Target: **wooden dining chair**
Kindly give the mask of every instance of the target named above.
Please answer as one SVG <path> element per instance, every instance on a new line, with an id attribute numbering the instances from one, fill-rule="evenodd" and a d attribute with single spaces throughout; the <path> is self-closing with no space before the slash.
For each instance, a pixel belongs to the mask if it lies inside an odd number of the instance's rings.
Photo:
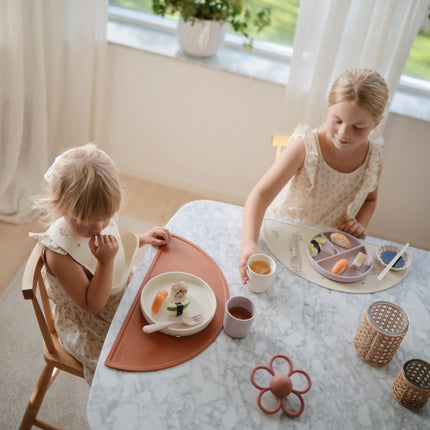
<path id="1" fill-rule="evenodd" d="M 34 248 L 29 258 L 25 267 L 22 283 L 22 292 L 25 299 L 32 301 L 37 320 L 43 337 L 43 354 L 46 363 L 37 382 L 25 412 L 19 430 L 25 430 L 30 429 L 34 426 L 42 429 L 51 430 L 61 430 L 59 427 L 51 425 L 36 418 L 46 393 L 55 379 L 59 371 L 62 370 L 82 378 L 84 377 L 83 368 L 82 364 L 64 350 L 59 341 L 54 326 L 51 305 L 48 297 L 44 280 L 42 275 L 43 261 L 41 255 L 41 245 L 37 244 Z"/>
<path id="2" fill-rule="evenodd" d="M 281 135 L 275 134 L 271 136 L 271 141 L 272 145 L 276 148 L 275 160 L 277 160 L 282 150 L 287 144 L 290 137 L 289 135 Z"/>

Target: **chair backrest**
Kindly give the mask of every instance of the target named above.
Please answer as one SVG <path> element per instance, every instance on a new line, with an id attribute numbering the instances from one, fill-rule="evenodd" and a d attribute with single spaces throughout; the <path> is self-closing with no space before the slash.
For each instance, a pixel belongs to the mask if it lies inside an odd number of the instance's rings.
<path id="1" fill-rule="evenodd" d="M 271 136 L 271 140 L 272 146 L 276 147 L 276 149 L 275 160 L 277 160 L 280 154 L 282 149 L 286 146 L 290 137 L 289 135 L 279 135 L 275 134 Z"/>
<path id="2" fill-rule="evenodd" d="M 31 300 L 33 305 L 36 316 L 47 350 L 53 355 L 56 351 L 55 343 L 53 337 L 55 330 L 51 307 L 42 273 L 42 269 L 44 264 L 41 254 L 42 249 L 41 245 L 36 244 L 26 264 L 23 276 L 22 287 L 22 292 L 25 299 Z"/>

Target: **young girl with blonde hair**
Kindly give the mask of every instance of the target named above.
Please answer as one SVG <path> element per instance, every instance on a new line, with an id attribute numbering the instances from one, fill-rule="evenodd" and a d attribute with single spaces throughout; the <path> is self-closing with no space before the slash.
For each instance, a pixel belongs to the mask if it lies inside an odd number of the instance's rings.
<path id="1" fill-rule="evenodd" d="M 123 295 L 130 275 L 132 259 L 137 248 L 146 244 L 165 245 L 170 241 L 169 230 L 157 226 L 142 234 L 132 234 L 117 224 L 116 215 L 120 208 L 122 194 L 119 173 L 111 158 L 92 143 L 66 151 L 58 157 L 45 175 L 47 185 L 46 194 L 38 199 L 36 205 L 50 226 L 45 233 L 29 233 L 41 244 L 48 283 L 48 294 L 54 305 L 54 322 L 60 341 L 66 350 L 84 365 L 85 379 L 90 385 L 104 340 L 117 307 Z"/>
<path id="2" fill-rule="evenodd" d="M 375 129 L 382 119 L 388 99 L 388 88 L 386 82 L 376 71 L 369 69 L 349 69 L 340 75 L 331 88 L 328 99 L 328 107 L 325 125 L 313 130 L 307 125 L 300 124 L 296 127 L 286 147 L 278 159 L 269 169 L 252 190 L 245 204 L 243 219 L 242 248 L 239 260 L 239 269 L 243 283 L 247 282 L 246 266 L 249 256 L 261 251 L 258 245 L 258 238 L 265 211 L 317 224 L 339 229 L 361 238 L 366 236 L 366 229 L 375 209 L 378 186 L 382 165 L 381 154 L 384 144 L 382 136 Z"/>

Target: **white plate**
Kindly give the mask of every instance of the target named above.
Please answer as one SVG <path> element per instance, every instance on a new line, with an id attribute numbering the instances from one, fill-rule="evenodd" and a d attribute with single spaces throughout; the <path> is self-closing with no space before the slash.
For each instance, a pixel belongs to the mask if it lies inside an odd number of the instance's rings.
<path id="1" fill-rule="evenodd" d="M 215 314 L 217 304 L 215 294 L 208 284 L 200 278 L 189 273 L 183 272 L 167 272 L 156 276 L 148 281 L 142 290 L 140 304 L 142 312 L 148 323 L 157 323 L 169 321 L 174 321 L 180 318 L 191 316 L 201 313 L 204 315 L 203 321 L 196 325 L 191 327 L 184 324 L 180 324 L 161 330 L 161 332 L 172 336 L 187 336 L 195 334 L 203 330 L 212 320 Z M 170 293 L 170 289 L 173 284 L 182 280 L 188 284 L 188 295 L 191 299 L 190 303 L 184 310 L 182 315 L 178 316 L 173 312 L 167 310 L 168 297 L 157 314 L 151 311 L 153 301 L 159 290 L 164 289 Z"/>

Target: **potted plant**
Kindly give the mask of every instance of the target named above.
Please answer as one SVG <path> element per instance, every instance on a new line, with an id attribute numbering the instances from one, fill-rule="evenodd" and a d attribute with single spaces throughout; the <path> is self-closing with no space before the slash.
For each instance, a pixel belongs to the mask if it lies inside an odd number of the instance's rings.
<path id="1" fill-rule="evenodd" d="M 184 51 L 195 56 L 211 56 L 223 45 L 226 24 L 230 24 L 236 33 L 243 35 L 246 39 L 244 44 L 248 49 L 252 49 L 253 39 L 251 35 L 251 30 L 259 31 L 270 25 L 270 8 L 263 8 L 253 16 L 248 7 L 243 6 L 243 0 L 152 0 L 152 9 L 154 13 L 163 17 L 167 14 L 179 13 L 178 28 L 178 41 Z"/>

